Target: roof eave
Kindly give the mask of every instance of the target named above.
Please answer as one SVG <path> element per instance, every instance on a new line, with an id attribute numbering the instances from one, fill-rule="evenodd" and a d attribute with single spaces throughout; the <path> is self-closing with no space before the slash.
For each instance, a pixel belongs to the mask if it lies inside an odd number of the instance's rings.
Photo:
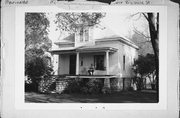
<path id="1" fill-rule="evenodd" d="M 139 49 L 139 47 L 134 44 L 134 43 L 127 40 L 121 37 L 112 37 L 114 38 L 109 38 L 96 39 L 97 42 L 105 42 L 118 41 L 122 41 L 122 42 L 127 44 L 132 47 L 136 49 Z M 114 39 L 112 40 L 107 40 L 108 39 Z M 107 39 L 105 40 L 103 39 Z"/>

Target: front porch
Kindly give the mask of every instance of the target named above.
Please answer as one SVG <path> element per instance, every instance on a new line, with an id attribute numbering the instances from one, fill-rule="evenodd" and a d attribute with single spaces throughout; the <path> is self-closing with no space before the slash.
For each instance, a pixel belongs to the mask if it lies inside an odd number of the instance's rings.
<path id="1" fill-rule="evenodd" d="M 79 47 L 63 48 L 59 48 L 61 49 L 51 51 L 52 54 L 57 55 L 58 55 L 58 71 L 57 75 L 65 75 L 66 80 L 81 79 L 88 81 L 92 81 L 94 79 L 101 80 L 103 84 L 102 92 L 103 90 L 106 94 L 106 91 L 113 89 L 111 88 L 116 88 L 116 90 L 124 90 L 126 85 L 130 87 L 130 83 L 129 83 L 125 85 L 125 81 L 121 76 L 122 74 L 120 65 L 119 52 L 117 48 L 100 46 L 94 45 L 96 46 L 83 46 Z M 58 91 L 60 91 L 66 87 L 60 87 L 66 85 L 66 83 L 59 79 L 59 87 Z M 89 72 L 90 70 L 94 71 L 90 74 Z"/>
<path id="2" fill-rule="evenodd" d="M 112 73 L 110 73 L 110 64 L 114 61 L 117 61 L 117 59 L 111 56 L 117 51 L 117 49 L 110 47 L 101 47 L 93 46 L 87 47 L 87 46 L 85 47 L 71 48 L 67 49 L 67 48 L 56 50 L 51 51 L 52 54 L 54 55 L 58 55 L 58 70 L 56 74 L 59 75 L 65 74 L 76 75 L 90 75 L 90 73 L 88 72 L 90 68 L 92 69 L 93 67 L 93 75 L 112 75 Z M 115 63 L 117 62 L 113 62 Z M 113 74 L 114 76 L 114 73 Z"/>

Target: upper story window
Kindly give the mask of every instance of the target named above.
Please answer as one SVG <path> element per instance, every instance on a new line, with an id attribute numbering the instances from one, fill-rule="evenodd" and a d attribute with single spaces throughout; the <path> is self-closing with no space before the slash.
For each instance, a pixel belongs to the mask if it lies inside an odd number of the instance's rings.
<path id="1" fill-rule="evenodd" d="M 85 29 L 85 40 L 86 42 L 89 41 L 89 33 L 88 29 Z"/>
<path id="2" fill-rule="evenodd" d="M 84 36 L 83 33 L 84 35 L 83 27 L 80 31 L 80 42 L 83 42 L 83 38 Z"/>
<path id="3" fill-rule="evenodd" d="M 80 33 L 80 42 L 85 42 L 89 41 L 89 32 L 88 28 L 81 28 L 79 35 Z"/>

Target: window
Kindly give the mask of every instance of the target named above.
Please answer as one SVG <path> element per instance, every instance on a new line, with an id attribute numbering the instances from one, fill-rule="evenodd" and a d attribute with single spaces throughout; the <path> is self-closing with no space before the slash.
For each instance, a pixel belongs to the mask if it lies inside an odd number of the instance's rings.
<path id="1" fill-rule="evenodd" d="M 80 62 L 80 66 L 83 66 L 83 57 L 82 57 Z"/>
<path id="2" fill-rule="evenodd" d="M 125 70 L 125 55 L 123 55 L 123 70 Z"/>
<path id="3" fill-rule="evenodd" d="M 81 28 L 79 33 L 80 35 L 80 42 L 88 42 L 89 40 L 89 29 L 87 28 Z"/>
<path id="4" fill-rule="evenodd" d="M 80 42 L 83 42 L 83 27 L 80 31 Z"/>
<path id="5" fill-rule="evenodd" d="M 86 42 L 89 41 L 89 33 L 88 29 L 85 29 L 85 40 Z"/>
<path id="6" fill-rule="evenodd" d="M 104 63 L 104 55 L 95 55 L 94 58 L 95 70 L 105 70 Z"/>

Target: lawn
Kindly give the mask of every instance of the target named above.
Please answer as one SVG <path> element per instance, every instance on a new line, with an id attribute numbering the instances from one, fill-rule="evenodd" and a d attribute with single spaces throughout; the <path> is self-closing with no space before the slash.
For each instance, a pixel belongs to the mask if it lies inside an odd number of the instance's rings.
<path id="1" fill-rule="evenodd" d="M 85 94 L 57 94 L 53 93 L 49 94 L 41 94 L 33 92 L 26 92 L 25 95 L 25 102 L 28 103 L 65 103 L 157 103 L 157 93 L 154 91 L 145 90 L 143 91 L 126 91 L 114 93 L 108 94 L 96 94 L 91 95 Z"/>

